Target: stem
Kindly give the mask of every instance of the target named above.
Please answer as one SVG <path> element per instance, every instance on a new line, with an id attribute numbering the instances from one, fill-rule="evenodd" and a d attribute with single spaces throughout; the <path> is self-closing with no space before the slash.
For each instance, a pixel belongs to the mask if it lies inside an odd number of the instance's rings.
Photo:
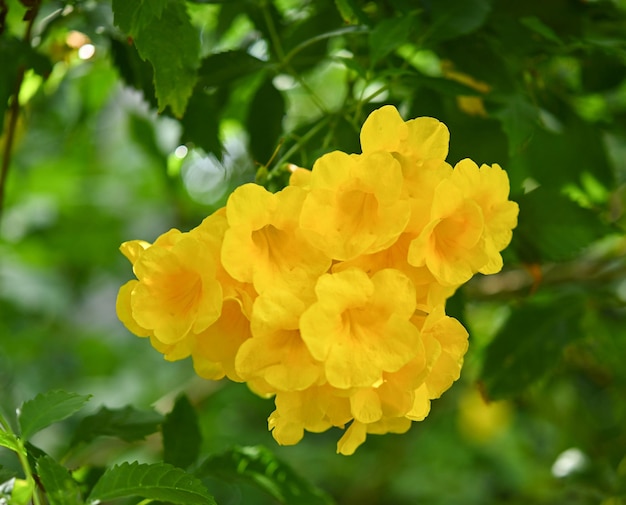
<path id="1" fill-rule="evenodd" d="M 15 133 L 20 112 L 19 96 L 25 73 L 26 68 L 22 65 L 18 70 L 15 86 L 13 94 L 10 98 L 11 102 L 8 112 L 8 123 L 5 143 L 1 166 L 0 167 L 0 222 L 1 222 L 4 205 L 5 188 L 11 160 L 11 156 L 15 137 Z M 28 44 L 30 44 L 33 26 L 39 10 L 40 2 L 36 2 L 26 13 L 30 16 L 23 39 Z"/>
<path id="2" fill-rule="evenodd" d="M 21 464 L 27 481 L 32 484 L 33 493 L 32 496 L 33 505 L 42 505 L 37 488 L 37 483 L 34 478 L 32 471 L 29 464 L 26 450 L 21 439 L 19 438 L 17 439 L 18 447 L 18 457 Z"/>
<path id="3" fill-rule="evenodd" d="M 275 166 L 279 167 L 288 160 L 288 158 L 305 144 L 319 131 L 328 124 L 328 117 L 321 120 L 297 141 L 276 163 Z"/>

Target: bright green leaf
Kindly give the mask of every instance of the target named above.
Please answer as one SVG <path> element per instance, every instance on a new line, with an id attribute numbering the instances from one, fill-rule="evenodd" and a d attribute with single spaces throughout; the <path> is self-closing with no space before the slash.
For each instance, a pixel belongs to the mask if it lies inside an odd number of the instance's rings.
<path id="1" fill-rule="evenodd" d="M 211 476 L 221 479 L 242 481 L 253 485 L 268 493 L 282 504 L 315 505 L 332 504 L 333 500 L 321 490 L 317 488 L 294 472 L 289 466 L 279 459 L 268 449 L 261 446 L 253 446 L 251 447 L 237 447 L 218 455 L 211 456 L 204 461 L 195 474 L 199 477 Z"/>
<path id="2" fill-rule="evenodd" d="M 584 307 L 584 298 L 580 296 L 570 295 L 565 297 L 552 296 L 543 300 L 531 299 L 515 309 L 487 348 L 481 377 L 488 397 L 493 400 L 513 396 L 520 393 L 542 378 L 559 365 L 565 346 L 584 335 L 580 325 Z"/>
<path id="3" fill-rule="evenodd" d="M 406 43 L 412 28 L 414 27 L 416 19 L 413 15 L 404 17 L 383 19 L 370 33 L 369 38 L 370 54 L 373 62 L 379 61 L 395 49 Z"/>
<path id="4" fill-rule="evenodd" d="M 360 7 L 356 4 L 355 0 L 335 0 L 336 7 L 342 18 L 346 23 L 354 24 L 361 23 L 366 25 L 368 21 L 367 17 Z"/>
<path id="5" fill-rule="evenodd" d="M 97 413 L 83 418 L 74 432 L 72 445 L 82 442 L 87 443 L 99 436 L 109 436 L 116 437 L 128 442 L 140 440 L 157 431 L 159 426 L 163 419 L 161 415 L 155 412 L 137 410 L 130 406 L 119 409 L 109 409 L 103 406 Z"/>
<path id="6" fill-rule="evenodd" d="M 19 451 L 19 446 L 16 438 L 14 434 L 9 432 L 0 431 L 0 446 L 8 448 L 14 451 Z"/>
<path id="7" fill-rule="evenodd" d="M 80 491 L 78 485 L 70 475 L 67 469 L 61 465 L 49 456 L 45 456 L 38 459 L 36 470 L 42 485 L 45 491 L 49 505 L 80 505 L 83 503 Z"/>
<path id="8" fill-rule="evenodd" d="M 88 503 L 94 505 L 100 502 L 119 498 L 135 496 L 185 505 L 215 505 L 214 500 L 200 480 L 180 469 L 164 463 L 150 464 L 141 464 L 134 462 L 115 466 L 107 470 L 95 485 L 88 498 Z"/>
<path id="9" fill-rule="evenodd" d="M 202 441 L 201 434 L 196 413 L 189 401 L 185 395 L 181 395 L 176 401 L 171 413 L 167 414 L 162 424 L 163 445 L 164 453 L 164 462 L 182 468 L 186 468 L 195 462 L 199 454 Z"/>
<path id="10" fill-rule="evenodd" d="M 64 419 L 79 411 L 91 397 L 91 395 L 84 396 L 78 394 L 57 390 L 37 395 L 34 399 L 24 403 L 20 409 L 19 422 L 22 438 L 27 440 L 33 435 L 42 429 L 54 423 Z"/>
<path id="11" fill-rule="evenodd" d="M 246 124 L 250 137 L 250 149 L 255 160 L 263 165 L 269 161 L 278 144 L 282 129 L 282 123 L 285 112 L 285 101 L 282 95 L 274 86 L 271 78 L 267 78 L 257 90 L 250 105 Z"/>

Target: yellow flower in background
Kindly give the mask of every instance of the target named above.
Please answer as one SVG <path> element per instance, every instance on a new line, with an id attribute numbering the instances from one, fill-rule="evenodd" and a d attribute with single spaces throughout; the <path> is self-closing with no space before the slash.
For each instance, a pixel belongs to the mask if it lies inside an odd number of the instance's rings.
<path id="1" fill-rule="evenodd" d="M 408 199 L 402 196 L 403 179 L 400 165 L 390 154 L 382 152 L 359 156 L 336 151 L 321 157 L 315 164 L 310 179 L 310 187 L 303 204 L 300 219 L 300 226 L 308 241 L 334 260 L 350 260 L 360 255 L 377 252 L 391 245 L 403 231 L 409 219 L 410 209 Z"/>
<path id="2" fill-rule="evenodd" d="M 510 201 L 508 175 L 497 165 L 478 165 L 467 158 L 453 168 L 446 161 L 449 133 L 445 125 L 432 117 L 404 121 L 393 106 L 384 106 L 367 117 L 361 132 L 362 155 L 334 151 L 318 159 L 311 170 L 292 166 L 289 186 L 274 194 L 255 184 L 244 184 L 231 194 L 226 205 L 189 232 L 167 231 L 152 244 L 138 240 L 126 242 L 120 248 L 132 265 L 136 278 L 121 286 L 115 308 L 121 321 L 136 335 L 149 338 L 152 346 L 170 360 L 191 357 L 197 375 L 214 380 L 224 377 L 244 383 L 259 396 L 274 397 L 275 409 L 268 419 L 268 426 L 279 445 L 297 444 L 306 432 L 322 432 L 334 427 L 345 430 L 337 443 L 337 453 L 352 454 L 370 434 L 403 433 L 430 414 L 431 401 L 439 397 L 459 378 L 468 344 L 468 333 L 457 320 L 444 314 L 446 300 L 476 273 L 491 274 L 502 269 L 501 251 L 508 245 L 517 222 L 518 205 Z"/>
<path id="3" fill-rule="evenodd" d="M 356 268 L 333 274 L 326 274 L 320 277 L 315 288 L 317 299 L 300 317 L 300 328 L 303 339 L 315 359 L 323 363 L 325 374 L 329 384 L 337 388 L 368 387 L 382 379 L 383 372 L 395 372 L 410 361 L 419 350 L 419 330 L 409 321 L 415 310 L 415 289 L 408 277 L 393 269 L 378 271 L 371 278 L 364 272 Z"/>

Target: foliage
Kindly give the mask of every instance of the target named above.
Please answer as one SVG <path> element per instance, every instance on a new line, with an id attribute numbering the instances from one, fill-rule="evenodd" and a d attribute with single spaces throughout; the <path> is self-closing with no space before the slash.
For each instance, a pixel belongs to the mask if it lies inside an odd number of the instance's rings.
<path id="1" fill-rule="evenodd" d="M 140 499 L 229 503 L 297 503 L 326 501 L 316 482 L 339 503 L 619 503 L 626 499 L 624 454 L 626 322 L 624 211 L 626 200 L 626 8 L 623 0 L 507 2 L 503 0 L 372 1 L 360 0 L 248 0 L 214 1 L 0 0 L 0 246 L 0 503 L 82 503 L 97 499 L 136 504 Z M 259 423 L 272 407 L 240 386 L 193 380 L 190 362 L 164 363 L 115 320 L 115 293 L 130 271 L 116 250 L 121 242 L 138 237 L 150 241 L 171 227 L 189 230 L 222 204 L 236 186 L 255 180 L 273 192 L 285 186 L 292 165 L 311 168 L 313 161 L 329 151 L 359 152 L 358 130 L 369 113 L 384 103 L 396 105 L 405 119 L 428 115 L 445 122 L 451 133 L 449 161 L 454 164 L 467 155 L 478 163 L 499 163 L 509 174 L 512 198 L 520 204 L 519 223 L 500 275 L 472 280 L 449 301 L 446 309 L 469 327 L 470 347 L 460 382 L 434 407 L 427 421 L 406 434 L 374 438 L 350 459 L 332 455 L 334 435 L 321 435 L 294 448 L 277 447 Z"/>

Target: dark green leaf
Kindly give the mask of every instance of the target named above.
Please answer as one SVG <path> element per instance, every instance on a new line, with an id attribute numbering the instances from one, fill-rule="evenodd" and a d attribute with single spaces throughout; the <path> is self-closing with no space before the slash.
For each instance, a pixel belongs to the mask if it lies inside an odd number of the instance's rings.
<path id="1" fill-rule="evenodd" d="M 250 149 L 255 160 L 262 164 L 267 163 L 276 149 L 282 130 L 282 123 L 285 112 L 285 101 L 282 95 L 274 86 L 271 78 L 267 78 L 257 90 L 250 105 L 246 124 L 250 137 Z"/>
<path id="2" fill-rule="evenodd" d="M 80 505 L 83 503 L 80 491 L 78 485 L 70 475 L 67 469 L 61 465 L 49 456 L 45 456 L 37 460 L 37 465 L 36 470 L 42 485 L 45 491 L 49 505 Z"/>
<path id="3" fill-rule="evenodd" d="M 547 40 L 548 40 L 557 44 L 562 45 L 562 41 L 554 31 L 548 26 L 544 24 L 541 20 L 534 16 L 527 17 L 523 17 L 520 21 L 523 25 L 532 31 L 540 35 Z"/>
<path id="4" fill-rule="evenodd" d="M 502 127 L 508 138 L 510 155 L 514 156 L 518 154 L 522 151 L 533 135 L 539 123 L 539 109 L 529 101 L 522 94 L 515 94 L 507 98 L 503 107 L 493 114 L 501 123 Z"/>
<path id="5" fill-rule="evenodd" d="M 234 50 L 225 52 L 212 54 L 203 59 L 198 73 L 199 81 L 199 85 L 208 87 L 215 86 L 220 86 L 231 83 L 237 79 L 257 72 L 266 66 L 264 62 L 248 54 L 247 52 L 239 50 Z"/>
<path id="6" fill-rule="evenodd" d="M 268 493 L 282 504 L 292 505 L 310 505 L 333 504 L 332 499 L 322 491 L 298 475 L 287 465 L 279 459 L 269 450 L 261 446 L 236 447 L 224 453 L 210 457 L 204 461 L 195 474 L 199 477 L 211 476 L 221 479 L 242 481 L 253 485 Z"/>
<path id="7" fill-rule="evenodd" d="M 199 427 L 196 413 L 189 401 L 185 395 L 180 395 L 177 400 L 171 412 L 167 414 L 162 424 L 163 445 L 164 453 L 164 462 L 182 468 L 186 468 L 195 462 L 199 454 L 202 441 L 201 433 Z"/>
<path id="8" fill-rule="evenodd" d="M 219 158 L 222 153 L 222 145 L 219 135 L 219 115 L 223 102 L 221 103 L 216 95 L 210 95 L 206 93 L 197 86 L 193 95 L 191 96 L 188 107 L 181 121 L 183 128 L 181 140 L 184 143 L 190 142 L 203 149 L 208 153 L 213 153 Z"/>
<path id="9" fill-rule="evenodd" d="M 119 498 L 135 496 L 185 505 L 214 505 L 215 501 L 198 479 L 180 469 L 164 463 L 150 464 L 141 464 L 134 462 L 115 466 L 105 472 L 91 492 L 88 499 L 89 504 L 94 505 L 100 502 Z"/>
<path id="10" fill-rule="evenodd" d="M 513 241 L 515 249 L 523 260 L 529 262 L 552 261 L 562 261 L 570 259 L 577 255 L 581 250 L 596 240 L 612 232 L 612 228 L 601 221 L 595 213 L 588 209 L 582 208 L 561 194 L 542 188 L 538 188 L 533 191 L 519 198 L 518 202 L 520 206 L 519 224 L 514 233 Z"/>
<path id="11" fill-rule="evenodd" d="M 491 9 L 491 0 L 438 0 L 431 3 L 432 24 L 430 38 L 432 41 L 440 41 L 454 38 L 471 33 L 481 27 L 485 22 Z"/>
<path id="12" fill-rule="evenodd" d="M 370 33 L 369 40 L 370 53 L 372 61 L 375 62 L 383 58 L 395 49 L 407 42 L 412 27 L 414 26 L 416 18 L 413 16 L 405 16 L 405 17 L 385 19 L 378 23 Z"/>
<path id="13" fill-rule="evenodd" d="M 154 411 L 141 411 L 129 406 L 119 409 L 109 409 L 103 406 L 97 413 L 83 418 L 74 433 L 72 445 L 82 442 L 89 442 L 99 436 L 109 436 L 116 437 L 128 442 L 144 439 L 148 435 L 157 432 L 163 417 Z"/>
<path id="14" fill-rule="evenodd" d="M 169 105 L 174 115 L 179 117 L 183 115 L 188 100 L 191 95 L 197 78 L 196 71 L 199 65 L 199 37 L 191 23 L 184 2 L 176 0 L 159 0 L 159 2 L 144 2 L 140 0 L 114 0 L 113 5 L 116 23 L 131 36 L 141 57 L 152 64 L 154 71 L 154 83 L 160 111 Z"/>
<path id="15" fill-rule="evenodd" d="M 91 397 L 91 395 L 85 396 L 58 390 L 37 395 L 35 398 L 24 403 L 20 409 L 19 422 L 22 438 L 28 440 L 31 436 L 47 426 L 64 419 L 79 411 Z"/>
<path id="16" fill-rule="evenodd" d="M 17 476 L 18 475 L 16 471 L 12 469 L 6 468 L 0 465 L 0 486 L 7 481 Z M 2 497 L 1 493 L 0 495 L 0 499 Z"/>
<path id="17" fill-rule="evenodd" d="M 583 336 L 580 323 L 584 308 L 584 297 L 571 295 L 564 297 L 552 296 L 543 300 L 531 299 L 515 309 L 487 348 L 481 377 L 488 397 L 493 400 L 513 396 L 520 393 L 543 377 L 560 364 L 564 348 L 570 343 Z"/>

